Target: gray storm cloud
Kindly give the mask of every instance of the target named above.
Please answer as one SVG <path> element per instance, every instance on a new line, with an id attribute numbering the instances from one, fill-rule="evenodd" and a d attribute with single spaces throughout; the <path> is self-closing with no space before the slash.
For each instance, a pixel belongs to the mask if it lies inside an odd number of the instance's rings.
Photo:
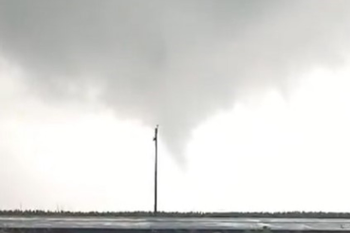
<path id="1" fill-rule="evenodd" d="M 248 0 L 153 0 L 149 1 L 137 0 L 116 1 L 112 0 L 62 0 L 58 1 L 48 0 L 0 0 L 0 49 L 5 57 L 19 64 L 26 72 L 25 82 L 32 88 L 33 92 L 50 101 L 67 101 L 77 98 L 85 98 L 94 91 L 96 100 L 114 109 L 117 116 L 123 118 L 141 119 L 148 126 L 161 125 L 163 138 L 172 153 L 181 161 L 183 151 L 192 129 L 219 110 L 229 108 L 241 95 L 268 87 L 278 88 L 284 92 L 295 84 L 298 74 L 315 66 L 333 66 L 341 63 L 349 48 L 350 20 L 350 2 L 338 0 L 326 1 Z"/>

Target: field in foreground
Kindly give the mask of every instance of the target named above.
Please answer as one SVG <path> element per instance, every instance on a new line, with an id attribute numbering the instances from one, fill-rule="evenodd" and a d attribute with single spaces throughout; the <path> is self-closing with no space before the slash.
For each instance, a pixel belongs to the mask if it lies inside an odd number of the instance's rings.
<path id="1" fill-rule="evenodd" d="M 290 232 L 350 232 L 350 219 L 325 219 L 281 218 L 207 218 L 188 218 L 184 217 L 180 218 L 152 217 L 121 217 L 117 218 L 113 217 L 54 217 L 0 217 L 0 230 L 15 232 L 20 231 L 23 233 L 60 233 L 111 233 L 115 232 L 134 233 L 141 232 L 145 233 L 152 232 L 174 232 L 209 233 L 217 232 L 224 233 L 255 231 Z"/>

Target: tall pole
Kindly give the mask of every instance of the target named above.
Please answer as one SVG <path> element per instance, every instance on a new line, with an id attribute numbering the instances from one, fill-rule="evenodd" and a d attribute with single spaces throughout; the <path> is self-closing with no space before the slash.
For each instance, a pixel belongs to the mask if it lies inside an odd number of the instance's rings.
<path id="1" fill-rule="evenodd" d="M 154 139 L 155 145 L 155 166 L 154 183 L 154 213 L 156 216 L 157 212 L 157 207 L 158 189 L 158 124 L 155 129 L 155 135 L 153 141 Z"/>

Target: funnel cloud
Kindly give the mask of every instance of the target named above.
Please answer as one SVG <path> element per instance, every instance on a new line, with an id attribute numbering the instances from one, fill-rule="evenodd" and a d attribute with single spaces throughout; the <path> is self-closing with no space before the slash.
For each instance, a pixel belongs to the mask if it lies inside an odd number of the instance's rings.
<path id="1" fill-rule="evenodd" d="M 149 126 L 160 125 L 162 138 L 175 158 L 183 164 L 184 160 L 183 154 L 192 129 L 220 110 L 230 108 L 239 98 L 262 91 L 266 88 L 276 88 L 285 93 L 296 84 L 300 73 L 313 67 L 322 66 L 332 67 L 341 64 L 349 49 L 350 19 L 350 1 L 340 0 L 297 1 L 277 0 L 260 1 L 256 0 L 153 0 L 149 1 L 137 0 L 118 1 L 110 0 L 99 1 L 95 0 L 26 0 L 20 1 L 0 0 L 0 50 L 3 56 L 20 65 L 26 74 L 23 80 L 35 94 L 40 96 L 47 101 L 70 101 L 74 99 L 99 102 L 114 110 L 116 117 L 127 119 L 137 119 Z"/>

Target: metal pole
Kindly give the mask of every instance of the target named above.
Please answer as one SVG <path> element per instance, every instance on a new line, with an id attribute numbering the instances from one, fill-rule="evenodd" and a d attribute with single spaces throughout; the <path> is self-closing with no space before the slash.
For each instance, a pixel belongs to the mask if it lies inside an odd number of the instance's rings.
<path id="1" fill-rule="evenodd" d="M 155 141 L 155 166 L 154 183 L 154 213 L 156 216 L 157 212 L 157 207 L 158 189 L 158 124 L 155 129 L 155 135 L 153 140 Z"/>

